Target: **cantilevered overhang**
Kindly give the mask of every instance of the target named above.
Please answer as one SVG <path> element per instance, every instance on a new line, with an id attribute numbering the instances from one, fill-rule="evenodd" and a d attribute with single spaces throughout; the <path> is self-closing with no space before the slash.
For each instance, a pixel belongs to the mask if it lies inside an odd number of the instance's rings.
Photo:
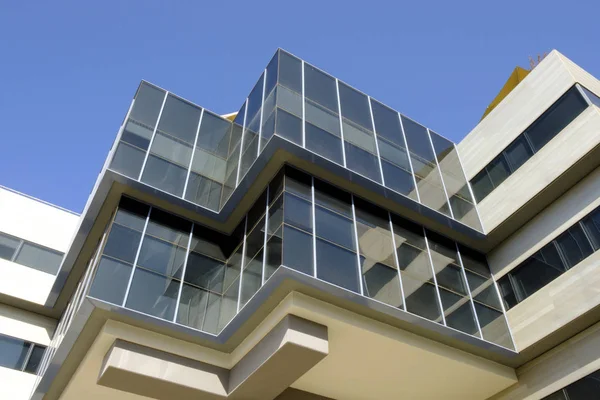
<path id="1" fill-rule="evenodd" d="M 445 235 L 472 248 L 479 249 L 485 246 L 485 235 L 457 221 L 343 167 L 327 160 L 278 136 L 273 136 L 223 207 L 218 213 L 132 179 L 106 168 L 101 173 L 81 219 L 79 227 L 63 263 L 46 304 L 47 310 L 37 311 L 58 316 L 67 303 L 89 260 L 97 246 L 103 232 L 122 195 L 133 197 L 163 209 L 225 233 L 231 233 L 264 189 L 284 164 L 289 164 L 332 183 L 372 202 Z"/>
<path id="2" fill-rule="evenodd" d="M 89 297 L 84 300 L 32 399 L 105 399 L 134 399 L 146 396 L 161 398 L 158 393 L 167 388 L 197 394 L 197 398 L 235 398 L 232 382 L 259 382 L 277 389 L 268 393 L 258 392 L 260 397 L 240 397 L 249 398 L 272 399 L 288 387 L 336 399 L 395 398 L 487 398 L 517 382 L 513 367 L 520 363 L 516 353 L 318 280 L 282 266 L 274 274 L 221 333 L 216 336 L 118 307 Z M 288 342 L 295 349 L 290 351 L 294 358 L 277 355 Z M 265 380 L 259 379 L 261 367 L 278 371 Z M 202 375 L 209 380 L 202 388 L 197 379 L 185 380 Z M 142 368 L 134 360 L 142 358 L 147 368 Z M 157 387 L 157 392 L 148 393 L 147 387 Z M 288 335 L 282 333 L 281 329 L 294 331 Z M 175 371 L 188 371 L 182 374 L 171 375 Z"/>

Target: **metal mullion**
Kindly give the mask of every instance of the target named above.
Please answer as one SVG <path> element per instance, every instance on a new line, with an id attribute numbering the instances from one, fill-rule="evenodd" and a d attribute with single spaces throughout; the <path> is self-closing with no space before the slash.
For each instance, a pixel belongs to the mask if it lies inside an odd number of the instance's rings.
<path id="1" fill-rule="evenodd" d="M 352 209 L 353 223 L 355 238 L 355 244 L 356 248 L 355 250 L 357 257 L 357 265 L 359 282 L 360 294 L 364 295 L 363 281 L 362 270 L 360 260 L 360 251 L 358 234 L 357 227 L 357 222 L 355 208 L 354 199 L 354 195 L 351 195 L 351 203 Z"/>
<path id="2" fill-rule="evenodd" d="M 382 185 L 385 186 L 385 178 L 383 172 L 382 164 L 379 147 L 378 144 L 378 136 L 376 130 L 373 113 L 371 101 L 372 100 L 370 96 L 368 96 L 367 95 L 370 114 L 371 121 L 374 135 L 375 144 L 377 155 L 378 163 L 380 171 Z"/>
<path id="3" fill-rule="evenodd" d="M 437 282 L 436 274 L 430 247 L 429 245 L 427 236 L 425 228 L 423 226 L 423 233 L 427 251 L 430 263 L 431 270 L 433 275 L 433 279 L 440 308 L 440 313 L 442 318 L 443 326 L 447 326 L 444 312 L 444 308 L 441 300 L 441 296 L 439 290 L 439 286 Z"/>
<path id="4" fill-rule="evenodd" d="M 185 197 L 187 190 L 189 180 L 193 163 L 194 159 L 195 152 L 199 135 L 202 121 L 204 113 L 204 108 L 202 108 L 195 137 L 194 139 L 194 143 L 192 149 L 191 157 L 184 185 L 183 193 L 181 197 L 185 199 Z"/>
<path id="5" fill-rule="evenodd" d="M 260 153 L 261 149 L 262 131 L 263 120 L 264 108 L 265 95 L 266 85 L 267 73 L 267 69 L 265 68 L 263 76 L 263 84 L 261 101 L 261 105 L 259 122 L 257 150 L 256 158 Z"/>
<path id="6" fill-rule="evenodd" d="M 15 251 L 10 261 L 13 262 L 17 262 L 14 260 L 16 260 L 23 246 L 24 246 L 25 240 L 19 238 L 20 242 Z"/>
<path id="7" fill-rule="evenodd" d="M 471 289 L 468 280 L 462 259 L 461 252 L 460 254 L 460 249 L 457 242 L 455 242 L 456 251 L 457 253 L 458 259 L 467 290 L 469 295 L 472 311 L 473 312 L 477 328 L 481 338 L 483 339 L 483 335 L 480 324 L 478 316 L 476 311 Z"/>
<path id="8" fill-rule="evenodd" d="M 475 209 L 477 217 L 481 226 L 482 232 L 485 233 L 485 229 L 477 206 L 477 201 L 474 195 L 470 182 L 467 178 L 466 173 L 464 169 L 463 163 L 457 146 L 453 142 L 454 149 L 457 155 L 461 170 L 471 197 L 472 203 Z M 487 175 L 487 170 L 486 173 Z"/>
<path id="9" fill-rule="evenodd" d="M 32 353 L 35 345 L 33 342 L 29 342 L 29 348 L 27 353 L 23 361 L 20 371 L 25 371 L 25 369 L 28 363 Z"/>
<path id="10" fill-rule="evenodd" d="M 342 147 L 343 165 L 346 169 L 347 165 L 346 161 L 345 144 L 343 129 L 342 116 L 341 103 L 339 91 L 339 81 L 336 77 L 335 79 L 336 87 L 336 92 L 338 108 L 338 113 L 340 129 L 340 135 Z"/>
<path id="11" fill-rule="evenodd" d="M 152 146 L 158 127 L 169 93 L 168 91 L 165 91 L 164 99 L 163 100 L 157 119 L 146 153 L 144 159 L 139 175 L 137 180 L 141 182 L 142 175 L 144 171 Z"/>
<path id="12" fill-rule="evenodd" d="M 237 305 L 237 313 L 239 313 L 240 309 L 242 290 L 242 285 L 243 275 L 245 260 L 247 232 L 247 220 L 248 218 L 246 214 L 244 225 L 244 231 L 242 247 L 242 253 L 240 265 L 240 270 L 239 285 Z"/>
<path id="13" fill-rule="evenodd" d="M 301 95 L 302 103 L 302 147 L 305 148 L 306 146 L 305 123 L 306 125 L 305 112 L 305 78 L 304 67 L 305 63 L 304 60 L 301 60 L 301 77 L 302 91 Z"/>
<path id="14" fill-rule="evenodd" d="M 592 250 L 592 254 L 596 251 L 595 247 L 594 242 L 588 231 L 587 227 L 583 224 L 583 219 L 587 217 L 587 215 L 589 215 L 592 213 L 589 213 L 575 224 L 573 226 L 575 225 L 579 225 L 580 229 L 583 231 L 584 235 L 588 241 L 589 244 Z"/>
<path id="15" fill-rule="evenodd" d="M 455 219 L 451 204 L 449 198 L 448 192 L 445 184 L 444 177 L 442 171 L 433 142 L 431 137 L 430 130 L 426 127 L 427 134 L 434 156 L 440 177 L 442 185 L 443 190 L 446 198 L 450 215 L 452 219 Z"/>
<path id="16" fill-rule="evenodd" d="M 267 240 L 269 232 L 268 231 L 268 225 L 269 203 L 269 199 L 270 185 L 268 185 L 267 190 L 265 210 L 265 217 L 264 215 L 265 220 L 264 224 L 265 224 L 264 240 L 263 245 L 263 261 L 262 266 L 261 287 L 265 282 L 266 263 L 267 255 Z"/>
<path id="17" fill-rule="evenodd" d="M 173 322 L 176 322 L 179 307 L 182 293 L 182 289 L 184 284 L 185 277 L 191 246 L 195 223 L 192 223 L 186 251 L 186 255 L 182 271 L 180 282 L 180 287 L 178 293 L 176 305 L 174 313 Z M 202 116 L 199 118 L 202 119 Z"/>
<path id="18" fill-rule="evenodd" d="M 402 280 L 400 266 L 398 257 L 397 252 L 397 248 L 391 215 L 391 214 L 388 210 L 388 216 L 390 232 L 391 232 L 393 248 L 394 258 L 396 265 L 397 269 L 402 301 L 402 307 L 404 311 L 407 311 L 405 297 Z"/>
<path id="19" fill-rule="evenodd" d="M 579 83 L 577 83 L 573 86 L 575 86 L 577 90 L 584 99 L 584 100 L 588 105 L 588 107 L 592 106 L 593 104 L 587 95 L 586 95 L 581 86 Z"/>
<path id="20" fill-rule="evenodd" d="M 235 187 L 237 188 L 240 178 L 240 173 L 242 157 L 244 141 L 246 125 L 246 121 L 248 104 L 248 97 L 245 101 L 244 106 L 244 113 L 242 127 L 242 131 L 239 146 L 240 144 L 240 152 L 239 152 L 237 169 L 236 182 Z"/>
<path id="21" fill-rule="evenodd" d="M 151 213 L 152 209 L 152 206 L 150 206 L 148 212 L 145 223 L 143 228 L 142 233 L 136 254 L 133 262 L 131 274 L 129 279 L 124 297 L 122 304 L 124 308 L 128 297 L 131 286 L 138 261 L 145 235 L 150 218 Z"/>
<path id="22" fill-rule="evenodd" d="M 411 154 L 407 141 L 403 126 L 402 117 L 400 113 L 398 113 L 397 112 L 399 121 L 403 139 L 405 146 L 407 156 L 413 179 L 416 194 L 418 203 L 422 203 L 421 202 L 420 196 L 417 184 L 416 176 L 412 162 Z"/>
<path id="23" fill-rule="evenodd" d="M 313 251 L 313 274 L 314 278 L 317 278 L 317 272 L 316 239 L 316 216 L 315 195 L 314 176 L 311 176 L 311 191 L 312 223 L 313 227 L 312 229 Z M 284 210 L 285 213 L 285 207 Z"/>

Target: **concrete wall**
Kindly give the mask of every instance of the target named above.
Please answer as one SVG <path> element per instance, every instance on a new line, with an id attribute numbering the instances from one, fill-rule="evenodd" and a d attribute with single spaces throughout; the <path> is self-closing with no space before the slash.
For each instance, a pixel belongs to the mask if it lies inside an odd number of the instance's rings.
<path id="1" fill-rule="evenodd" d="M 526 364 L 517 370 L 518 382 L 500 393 L 490 398 L 489 400 L 538 400 L 584 377 L 600 368 L 600 322 L 558 346 L 550 351 Z"/>
<path id="2" fill-rule="evenodd" d="M 30 342 L 32 342 L 46 346 L 50 343 L 51 338 L 56 325 L 56 321 L 42 316 L 15 308 L 0 304 L 0 334 L 10 336 Z M 0 399 L 21 400 L 29 399 L 34 384 L 36 379 L 36 375 L 2 367 L 0 367 Z"/>
<path id="3" fill-rule="evenodd" d="M 64 253 L 67 251 L 79 220 L 79 216 L 43 202 L 4 188 L 0 187 L 0 232 L 8 234 Z M 0 293 L 40 304 L 44 304 L 56 276 L 5 260 L 0 259 Z"/>

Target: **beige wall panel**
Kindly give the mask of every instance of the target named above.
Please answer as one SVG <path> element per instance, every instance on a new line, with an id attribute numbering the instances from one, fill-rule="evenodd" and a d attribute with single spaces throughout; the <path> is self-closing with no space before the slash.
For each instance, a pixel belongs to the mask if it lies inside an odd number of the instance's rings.
<path id="1" fill-rule="evenodd" d="M 596 107 L 589 107 L 573 121 L 558 135 L 547 144 L 485 198 L 480 202 L 478 207 L 485 232 L 490 232 L 525 204 L 531 200 L 556 179 L 590 151 L 600 144 L 600 114 Z"/>
<path id="2" fill-rule="evenodd" d="M 600 97 L 600 81 L 569 59 L 563 55 L 559 53 L 560 58 L 573 77 L 575 81 L 579 83 Z"/>
<path id="3" fill-rule="evenodd" d="M 599 167 L 535 217 L 519 230 L 488 254 L 488 263 L 492 272 L 497 279 L 509 272 L 545 245 L 600 205 L 600 167 Z"/>
<path id="4" fill-rule="evenodd" d="M 500 393 L 490 398 L 489 400 L 538 400 L 558 390 L 595 371 L 600 369 L 600 323 L 593 326 L 550 351 L 526 364 L 517 370 L 518 382 Z"/>
<path id="5" fill-rule="evenodd" d="M 552 51 L 495 109 L 468 134 L 457 146 L 459 150 L 467 178 L 471 179 L 497 155 L 501 150 L 505 148 L 575 83 L 573 76 L 565 66 L 560 55 L 557 51 Z"/>

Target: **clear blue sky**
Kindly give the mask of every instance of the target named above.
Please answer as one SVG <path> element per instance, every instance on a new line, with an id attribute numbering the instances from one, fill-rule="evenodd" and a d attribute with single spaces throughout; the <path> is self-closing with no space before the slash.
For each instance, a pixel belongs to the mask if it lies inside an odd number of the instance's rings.
<path id="1" fill-rule="evenodd" d="M 0 0 L 0 123 L 0 184 L 79 212 L 83 208 L 140 80 L 145 79 L 218 113 L 235 112 L 278 46 L 282 47 L 457 142 L 470 131 L 516 65 L 528 67 L 528 57 L 556 48 L 594 75 L 600 77 L 600 58 L 597 17 L 600 13 L 600 2 L 587 0 L 588 12 L 573 15 L 571 2 L 537 1 L 410 2 L 400 1 L 233 1 L 40 1 L 36 2 Z"/>

